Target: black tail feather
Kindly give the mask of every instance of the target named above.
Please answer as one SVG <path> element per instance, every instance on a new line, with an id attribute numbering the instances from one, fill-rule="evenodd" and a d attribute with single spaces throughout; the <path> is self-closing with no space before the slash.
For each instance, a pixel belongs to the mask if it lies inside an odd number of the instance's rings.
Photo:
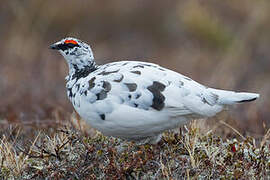
<path id="1" fill-rule="evenodd" d="M 254 98 L 246 100 L 237 101 L 237 103 L 240 103 L 249 102 L 253 101 L 257 99 L 257 97 Z"/>

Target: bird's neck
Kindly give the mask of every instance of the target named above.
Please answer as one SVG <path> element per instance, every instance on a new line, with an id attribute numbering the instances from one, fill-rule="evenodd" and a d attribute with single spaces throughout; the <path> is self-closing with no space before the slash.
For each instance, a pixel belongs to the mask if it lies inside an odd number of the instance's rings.
<path id="1" fill-rule="evenodd" d="M 95 62 L 95 61 L 91 60 L 93 61 L 84 61 L 79 63 L 77 62 L 76 64 L 70 63 L 69 66 L 69 71 L 68 80 L 74 80 L 75 78 L 76 82 L 78 79 L 83 78 L 90 74 L 91 72 L 95 71 L 98 67 Z"/>

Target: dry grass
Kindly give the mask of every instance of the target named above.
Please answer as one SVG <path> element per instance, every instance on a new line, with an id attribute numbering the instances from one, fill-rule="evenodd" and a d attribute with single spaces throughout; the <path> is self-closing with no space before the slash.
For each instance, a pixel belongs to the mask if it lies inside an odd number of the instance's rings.
<path id="1" fill-rule="evenodd" d="M 269 129 L 260 143 L 256 143 L 254 138 L 246 136 L 244 140 L 232 139 L 223 139 L 214 135 L 210 130 L 206 133 L 201 131 L 196 120 L 188 127 L 184 127 L 178 132 L 164 132 L 162 141 L 157 145 L 137 145 L 131 142 L 127 142 L 114 138 L 106 137 L 97 132 L 94 136 L 88 136 L 77 130 L 71 124 L 60 127 L 56 130 L 45 132 L 39 131 L 34 139 L 26 145 L 22 146 L 16 137 L 20 135 L 20 130 L 17 131 L 13 138 L 1 137 L 0 152 L 0 179 L 39 179 L 43 178 L 62 179 L 158 179 L 203 179 L 207 178 L 212 179 L 247 179 L 270 178 L 270 149 Z M 120 146 L 125 147 L 119 151 Z"/>

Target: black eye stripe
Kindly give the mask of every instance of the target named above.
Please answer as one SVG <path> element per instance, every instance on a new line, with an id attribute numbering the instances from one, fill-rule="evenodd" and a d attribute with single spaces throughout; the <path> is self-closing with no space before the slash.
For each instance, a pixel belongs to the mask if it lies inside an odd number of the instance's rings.
<path id="1" fill-rule="evenodd" d="M 78 47 L 80 45 L 76 44 L 75 44 L 70 43 L 66 44 L 69 48 Z"/>
<path id="2" fill-rule="evenodd" d="M 59 43 L 58 48 L 64 51 L 65 50 L 76 47 L 81 47 L 77 44 L 69 43 L 67 44 L 60 44 Z"/>

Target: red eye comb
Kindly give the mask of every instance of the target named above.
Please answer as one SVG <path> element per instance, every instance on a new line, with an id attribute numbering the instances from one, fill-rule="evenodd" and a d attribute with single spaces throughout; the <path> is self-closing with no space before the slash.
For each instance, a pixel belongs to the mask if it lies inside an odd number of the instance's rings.
<path id="1" fill-rule="evenodd" d="M 64 43 L 67 44 L 71 43 L 72 44 L 77 45 L 78 43 L 74 40 L 65 40 Z"/>

